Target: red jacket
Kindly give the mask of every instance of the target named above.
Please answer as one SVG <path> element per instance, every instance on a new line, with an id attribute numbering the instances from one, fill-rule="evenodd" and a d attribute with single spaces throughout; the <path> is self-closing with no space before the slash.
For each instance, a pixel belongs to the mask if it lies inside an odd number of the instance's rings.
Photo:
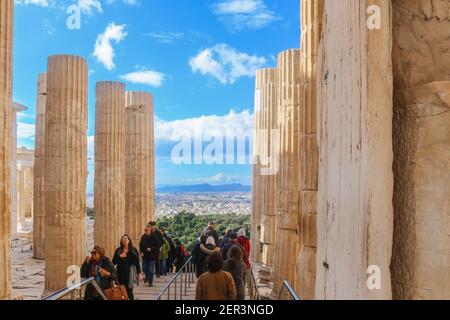
<path id="1" fill-rule="evenodd" d="M 247 266 L 247 269 L 250 269 L 250 259 L 249 261 L 251 247 L 250 245 L 250 241 L 244 236 L 240 236 L 238 239 L 239 244 L 243 247 L 245 252 L 245 256 L 244 259 Z"/>

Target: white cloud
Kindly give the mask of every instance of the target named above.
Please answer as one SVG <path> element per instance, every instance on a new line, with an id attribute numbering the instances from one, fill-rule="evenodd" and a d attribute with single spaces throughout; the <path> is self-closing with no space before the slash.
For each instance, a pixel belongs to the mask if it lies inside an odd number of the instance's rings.
<path id="1" fill-rule="evenodd" d="M 18 122 L 17 127 L 17 138 L 20 139 L 34 139 L 35 135 L 35 125 L 33 124 L 29 124 L 21 122 Z"/>
<path id="2" fill-rule="evenodd" d="M 34 5 L 44 7 L 49 7 L 50 4 L 54 2 L 53 1 L 45 0 L 14 0 L 15 4 L 20 5 Z"/>
<path id="3" fill-rule="evenodd" d="M 148 70 L 144 70 L 140 71 L 137 71 L 133 72 L 123 75 L 120 76 L 121 79 L 126 81 L 129 82 L 137 84 L 143 84 L 155 87 L 160 87 L 165 79 L 165 74 L 156 71 Z"/>
<path id="4" fill-rule="evenodd" d="M 94 11 L 96 11 L 100 13 L 104 12 L 103 11 L 101 3 L 99 0 L 78 0 L 77 4 L 80 9 L 82 13 L 87 14 L 89 15 L 94 13 Z"/>
<path id="5" fill-rule="evenodd" d="M 88 153 L 87 151 L 88 157 L 91 161 L 92 160 L 94 159 L 95 149 L 95 136 L 88 136 L 87 139 L 87 143 Z"/>
<path id="6" fill-rule="evenodd" d="M 176 42 L 182 40 L 185 34 L 181 32 L 151 32 L 143 35 L 150 37 L 149 38 L 153 39 L 158 42 L 168 44 Z"/>
<path id="7" fill-rule="evenodd" d="M 224 84 L 232 84 L 237 81 L 241 76 L 254 77 L 257 69 L 259 69 L 265 66 L 267 62 L 266 58 L 240 52 L 233 48 L 225 44 L 219 44 L 199 52 L 198 55 L 190 59 L 189 63 L 193 72 L 198 72 L 203 75 L 210 75 L 214 77 Z"/>
<path id="8" fill-rule="evenodd" d="M 207 115 L 199 117 L 179 120 L 168 121 L 155 117 L 155 141 L 172 141 L 174 137 L 182 137 L 188 134 L 193 137 L 199 132 L 206 133 L 212 136 L 227 134 L 233 135 L 234 132 L 241 130 L 245 132 L 253 128 L 253 115 L 247 109 L 238 114 L 232 109 L 227 115 Z"/>
<path id="9" fill-rule="evenodd" d="M 259 29 L 264 27 L 275 21 L 280 19 L 274 12 L 269 9 L 263 0 L 220 0 L 213 5 L 213 11 L 226 26 L 231 30 L 252 29 Z"/>
<path id="10" fill-rule="evenodd" d="M 117 25 L 114 23 L 110 23 L 107 27 L 104 33 L 98 35 L 95 45 L 94 51 L 94 55 L 97 59 L 100 62 L 109 70 L 115 69 L 114 59 L 115 55 L 114 50 L 112 46 L 112 42 L 118 43 L 124 40 L 127 35 L 125 31 L 126 25 Z"/>

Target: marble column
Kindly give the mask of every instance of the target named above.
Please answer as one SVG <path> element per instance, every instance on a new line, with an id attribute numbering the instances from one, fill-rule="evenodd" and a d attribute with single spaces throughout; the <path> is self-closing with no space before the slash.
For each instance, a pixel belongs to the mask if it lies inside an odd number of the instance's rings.
<path id="1" fill-rule="evenodd" d="M 297 265 L 297 288 L 302 299 L 313 300 L 315 296 L 316 258 L 317 236 L 316 232 L 317 202 L 319 154 L 317 140 L 317 58 L 322 27 L 323 8 L 324 0 L 302 0 L 301 5 L 301 80 L 301 94 L 302 98 L 300 116 L 302 123 L 299 142 L 300 158 L 299 169 L 301 173 L 300 192 L 300 240 L 300 250 Z"/>
<path id="2" fill-rule="evenodd" d="M 394 174 L 395 178 L 394 199 L 394 244 L 391 268 L 394 299 L 445 300 L 450 299 L 450 247 L 449 237 L 450 215 L 450 75 L 449 71 L 450 55 L 450 16 L 448 0 L 393 0 L 393 38 L 394 102 Z"/>
<path id="3" fill-rule="evenodd" d="M 33 205 L 34 209 L 33 216 L 33 257 L 36 259 L 44 259 L 45 225 L 45 183 L 44 179 L 45 173 L 45 115 L 47 91 L 47 75 L 45 73 L 39 75 L 37 89 L 36 116 L 35 152 L 34 169 L 34 188 Z"/>
<path id="4" fill-rule="evenodd" d="M 45 133 L 45 205 L 46 209 L 45 226 L 45 268 L 46 272 L 45 285 L 45 291 L 53 291 L 66 287 L 68 276 L 68 267 L 81 265 L 86 255 L 86 190 L 87 168 L 87 107 L 88 85 L 88 70 L 86 61 L 82 57 L 67 55 L 49 56 L 47 72 L 47 93 Z"/>
<path id="5" fill-rule="evenodd" d="M 254 117 L 253 156 L 253 168 L 252 191 L 252 201 L 251 224 L 251 262 L 261 262 L 261 247 L 260 243 L 261 221 L 262 211 L 264 207 L 263 204 L 263 194 L 264 188 L 261 173 L 261 162 L 263 137 L 262 130 L 262 102 L 261 79 L 257 71 L 255 85 Z"/>
<path id="6" fill-rule="evenodd" d="M 112 256 L 119 243 L 120 239 L 125 232 L 125 140 L 125 84 L 117 82 L 99 82 L 96 86 L 96 121 L 95 144 L 95 168 L 94 191 L 94 203 L 95 219 L 94 232 L 95 244 L 104 247 L 108 256 L 112 258 Z"/>
<path id="7" fill-rule="evenodd" d="M 280 130 L 280 167 L 277 176 L 277 227 L 275 247 L 276 255 L 274 269 L 274 280 L 273 293 L 276 297 L 280 292 L 283 283 L 286 279 L 293 287 L 296 283 L 296 273 L 295 266 L 298 254 L 299 190 L 299 183 L 300 179 L 298 164 L 300 155 L 299 150 L 300 116 L 300 50 L 292 49 L 280 53 L 278 57 L 277 91 L 278 109 L 278 123 Z"/>
<path id="8" fill-rule="evenodd" d="M 10 180 L 11 202 L 11 236 L 13 240 L 19 239 L 18 228 L 18 207 L 17 196 L 18 192 L 17 187 L 17 127 L 17 113 L 27 110 L 26 107 L 16 102 L 13 102 L 12 123 L 12 133 L 10 159 Z"/>
<path id="9" fill-rule="evenodd" d="M 130 236 L 135 244 L 138 244 L 145 227 L 149 221 L 155 219 L 155 199 L 154 176 L 154 132 L 153 99 L 151 94 L 144 92 L 126 92 L 125 138 L 125 178 L 126 182 L 125 215 L 125 230 Z"/>
<path id="10" fill-rule="evenodd" d="M 12 110 L 12 76 L 13 34 L 14 0 L 2 0 L 0 3 L 0 99 L 0 123 L 3 124 L 0 128 L 0 300 L 11 298 L 11 276 L 10 269 L 11 235 L 11 205 L 10 182 L 10 162 Z"/>
<path id="11" fill-rule="evenodd" d="M 257 90 L 260 107 L 259 116 L 262 120 L 260 126 L 261 130 L 259 134 L 261 138 L 260 148 L 262 157 L 262 162 L 258 172 L 258 177 L 261 181 L 260 183 L 262 187 L 260 204 L 261 210 L 260 224 L 261 228 L 259 242 L 263 243 L 261 262 L 267 267 L 272 268 L 274 264 L 275 254 L 276 214 L 276 197 L 277 193 L 276 184 L 276 172 L 262 171 L 262 167 L 266 169 L 277 167 L 270 160 L 276 161 L 273 153 L 278 152 L 279 141 L 275 141 L 278 132 L 277 113 L 277 68 L 265 68 L 257 71 L 256 76 Z"/>
<path id="12" fill-rule="evenodd" d="M 391 262 L 393 226 L 393 211 L 392 198 L 393 192 L 392 107 L 392 62 L 391 58 L 392 36 L 390 18 L 392 2 L 383 0 L 349 0 L 343 1 L 325 0 L 323 33 L 318 56 L 318 110 L 319 178 L 318 187 L 316 276 L 315 299 L 391 299 L 391 279 L 389 267 Z M 377 13 L 375 20 L 380 20 L 380 26 L 368 24 L 368 8 L 371 4 Z"/>

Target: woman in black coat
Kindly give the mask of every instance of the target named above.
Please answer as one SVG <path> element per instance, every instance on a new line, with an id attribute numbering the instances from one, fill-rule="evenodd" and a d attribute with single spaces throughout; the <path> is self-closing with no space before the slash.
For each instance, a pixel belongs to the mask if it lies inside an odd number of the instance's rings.
<path id="1" fill-rule="evenodd" d="M 118 283 L 126 287 L 129 299 L 134 301 L 134 296 L 133 292 L 134 284 L 139 282 L 139 277 L 141 274 L 141 270 L 138 250 L 134 247 L 130 238 L 126 233 L 121 239 L 120 246 L 116 249 L 112 263 L 116 266 L 118 275 Z"/>
<path id="2" fill-rule="evenodd" d="M 86 279 L 94 277 L 101 290 L 111 289 L 114 283 L 117 279 L 117 272 L 114 267 L 110 259 L 105 256 L 105 250 L 99 246 L 95 246 L 92 251 L 91 256 L 87 256 L 81 268 L 80 273 L 81 277 Z M 90 284 L 86 286 L 84 298 L 86 300 L 102 300 L 100 295 L 95 288 L 95 287 Z"/>

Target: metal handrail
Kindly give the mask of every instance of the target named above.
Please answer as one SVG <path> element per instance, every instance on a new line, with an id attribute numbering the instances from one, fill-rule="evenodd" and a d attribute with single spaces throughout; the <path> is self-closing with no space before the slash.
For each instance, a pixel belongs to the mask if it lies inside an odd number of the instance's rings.
<path id="1" fill-rule="evenodd" d="M 300 297 L 295 291 L 289 283 L 288 281 L 284 281 L 283 286 L 281 287 L 279 295 L 279 299 L 277 300 L 281 300 L 284 289 L 286 289 L 290 295 L 292 299 L 296 301 L 300 301 L 301 299 Z"/>
<path id="2" fill-rule="evenodd" d="M 103 300 L 108 300 L 102 289 L 99 286 L 94 277 L 90 277 L 92 278 L 83 279 L 78 283 L 59 290 L 54 292 L 42 299 L 42 300 L 51 301 L 59 300 L 68 295 L 90 284 L 93 285 L 96 290 L 99 294 Z"/>
<path id="3" fill-rule="evenodd" d="M 252 267 L 250 267 L 250 284 L 249 288 L 250 294 L 250 300 L 261 300 L 261 295 L 260 297 L 259 289 L 257 285 L 256 278 Z"/>
<path id="4" fill-rule="evenodd" d="M 174 300 L 177 300 L 177 281 L 180 277 L 180 300 L 184 299 L 183 298 L 183 283 L 184 285 L 184 295 L 187 296 L 187 288 L 190 288 L 192 283 L 194 282 L 195 265 L 192 262 L 193 256 L 190 257 L 185 263 L 171 280 L 162 291 L 155 300 L 161 300 L 165 293 L 167 292 L 167 300 L 170 300 L 170 290 L 173 284 L 174 286 Z M 183 278 L 184 275 L 184 280 Z"/>

